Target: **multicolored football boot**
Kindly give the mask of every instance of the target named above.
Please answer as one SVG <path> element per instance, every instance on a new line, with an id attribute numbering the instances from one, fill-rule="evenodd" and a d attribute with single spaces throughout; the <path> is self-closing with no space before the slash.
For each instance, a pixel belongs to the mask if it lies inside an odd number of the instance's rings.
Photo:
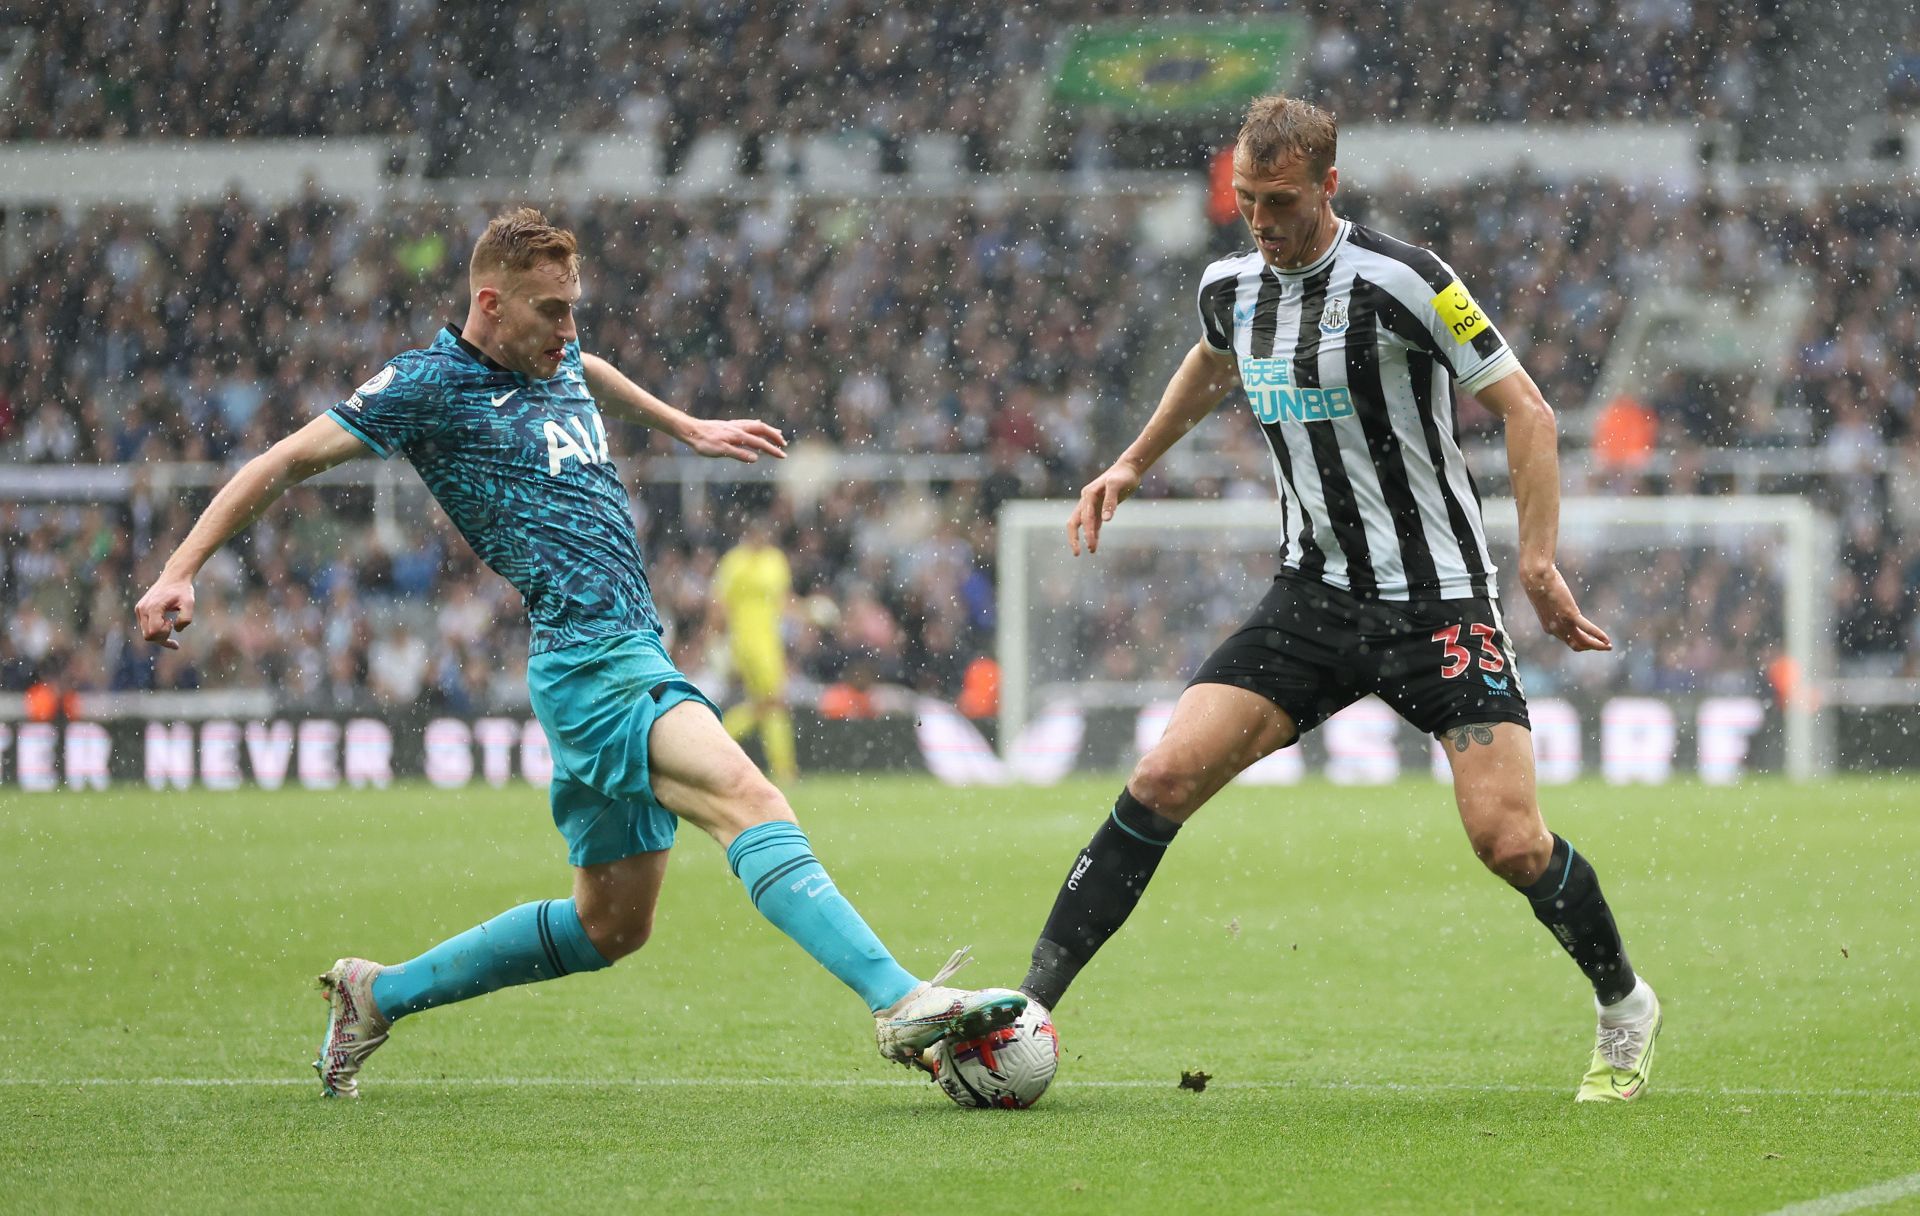
<path id="1" fill-rule="evenodd" d="M 876 1014 L 876 1041 L 882 1057 L 912 1067 L 917 1065 L 922 1051 L 945 1037 L 973 1038 L 1012 1023 L 1028 1004 L 1025 995 L 1004 988 L 975 991 L 944 986 L 945 982 L 971 961 L 970 947 L 962 947 L 929 981 L 919 984 L 893 1006 Z"/>
<path id="2" fill-rule="evenodd" d="M 326 1097 L 357 1098 L 357 1075 L 365 1059 L 387 1041 L 390 1023 L 379 1011 L 371 993 L 372 982 L 382 969 L 380 965 L 360 958 L 341 958 L 317 980 L 330 1008 L 325 1035 L 314 1065 Z"/>

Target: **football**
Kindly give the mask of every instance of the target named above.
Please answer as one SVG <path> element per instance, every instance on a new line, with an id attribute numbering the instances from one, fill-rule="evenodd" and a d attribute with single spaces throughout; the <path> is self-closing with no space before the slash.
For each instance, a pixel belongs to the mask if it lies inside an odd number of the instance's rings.
<path id="1" fill-rule="evenodd" d="M 977 1038 L 944 1040 L 926 1052 L 924 1059 L 938 1086 L 962 1107 L 1020 1109 L 1030 1107 L 1045 1093 L 1056 1071 L 1059 1052 L 1057 1033 L 1046 1011 L 1032 1003 L 1011 1024 Z"/>

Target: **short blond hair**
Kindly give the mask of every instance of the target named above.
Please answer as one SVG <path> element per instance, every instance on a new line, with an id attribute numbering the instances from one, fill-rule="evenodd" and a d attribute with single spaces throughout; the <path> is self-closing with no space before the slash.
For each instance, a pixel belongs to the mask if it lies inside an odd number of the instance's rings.
<path id="1" fill-rule="evenodd" d="M 470 278 L 476 279 L 485 273 L 502 270 L 514 273 L 526 271 L 541 263 L 551 261 L 561 263 L 569 278 L 578 275 L 578 244 L 572 232 L 549 223 L 541 212 L 531 207 L 521 207 L 498 215 L 490 221 L 474 248 L 470 261 Z"/>
<path id="2" fill-rule="evenodd" d="M 1332 114 L 1306 101 L 1281 94 L 1272 94 L 1257 98 L 1251 103 L 1235 144 L 1256 167 L 1267 167 L 1295 156 L 1303 157 L 1316 178 L 1322 177 L 1335 165 L 1337 149 L 1337 122 Z"/>

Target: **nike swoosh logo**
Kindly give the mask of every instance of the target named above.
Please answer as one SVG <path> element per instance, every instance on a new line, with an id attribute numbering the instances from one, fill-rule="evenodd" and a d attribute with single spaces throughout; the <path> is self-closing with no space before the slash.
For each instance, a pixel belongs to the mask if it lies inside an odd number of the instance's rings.
<path id="1" fill-rule="evenodd" d="M 1646 1071 L 1655 1047 L 1659 1033 L 1663 1025 L 1664 1018 L 1663 1011 L 1649 1039 L 1647 1049 L 1642 1053 L 1637 1067 L 1624 1082 L 1616 1075 L 1611 1078 L 1612 1086 L 1617 1095 L 1625 1099 L 1631 1099 L 1645 1080 Z"/>
<path id="2" fill-rule="evenodd" d="M 519 392 L 519 389 L 515 389 L 496 397 L 490 397 L 491 404 L 496 408 L 500 407 L 508 400 Z"/>

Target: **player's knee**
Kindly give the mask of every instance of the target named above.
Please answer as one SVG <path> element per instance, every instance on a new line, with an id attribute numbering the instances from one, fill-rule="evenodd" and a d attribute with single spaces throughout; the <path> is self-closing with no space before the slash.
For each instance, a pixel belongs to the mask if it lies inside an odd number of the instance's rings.
<path id="1" fill-rule="evenodd" d="M 1544 872 L 1552 849 L 1552 837 L 1530 825 L 1504 824 L 1471 834 L 1474 852 L 1489 870 L 1511 884 L 1524 886 L 1533 882 Z"/>
<path id="2" fill-rule="evenodd" d="M 653 930 L 652 912 L 623 912 L 618 909 L 603 909 L 582 917 L 582 926 L 597 951 L 611 964 L 643 948 L 650 938 Z"/>
<path id="3" fill-rule="evenodd" d="M 756 772 L 749 792 L 743 796 L 743 804 L 754 817 L 754 822 L 783 821 L 793 821 L 795 816 L 784 794 L 763 775 Z"/>
<path id="4" fill-rule="evenodd" d="M 749 765 L 730 782 L 724 800 L 729 827 L 735 833 L 760 823 L 779 821 L 793 822 L 795 816 L 784 795 L 759 770 Z"/>
<path id="5" fill-rule="evenodd" d="M 615 963 L 636 952 L 645 945 L 651 936 L 652 926 L 650 922 L 618 926 L 602 939 L 594 941 L 596 948 L 609 963 Z"/>
<path id="6" fill-rule="evenodd" d="M 1150 752 L 1139 761 L 1128 781 L 1127 788 L 1137 800 L 1160 815 L 1171 819 L 1182 820 L 1199 808 L 1201 783 L 1198 777 L 1175 759 L 1156 750 Z"/>

